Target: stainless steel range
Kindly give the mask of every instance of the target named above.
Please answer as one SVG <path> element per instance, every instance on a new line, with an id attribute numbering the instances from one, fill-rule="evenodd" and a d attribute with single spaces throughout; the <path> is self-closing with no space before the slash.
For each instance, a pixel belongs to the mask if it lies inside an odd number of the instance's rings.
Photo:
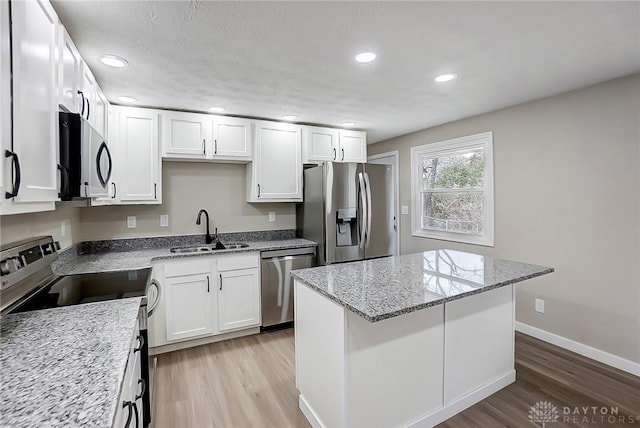
<path id="1" fill-rule="evenodd" d="M 5 314 L 38 310 L 93 302 L 135 297 L 143 297 L 139 314 L 140 334 L 142 338 L 141 361 L 142 376 L 146 385 L 151 386 L 149 381 L 152 377 L 149 372 L 147 317 L 148 312 L 152 312 L 158 300 L 157 286 L 150 279 L 151 268 L 128 271 L 122 271 L 63 276 L 57 275 L 53 272 L 52 265 L 58 258 L 59 243 L 53 241 L 52 236 L 42 236 L 0 246 L 0 314 Z M 145 388 L 142 399 L 145 424 L 151 421 L 151 404 L 152 388 Z M 147 305 L 147 296 L 154 296 L 152 304 Z"/>

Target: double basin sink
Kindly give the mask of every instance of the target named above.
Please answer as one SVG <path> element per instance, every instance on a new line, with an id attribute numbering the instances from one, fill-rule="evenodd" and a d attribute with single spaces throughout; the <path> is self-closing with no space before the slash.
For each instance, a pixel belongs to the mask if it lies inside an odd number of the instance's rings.
<path id="1" fill-rule="evenodd" d="M 223 250 L 236 249 L 245 248 L 249 247 L 250 244 L 233 242 L 234 243 L 224 243 L 219 242 L 215 244 L 201 246 L 179 247 L 170 248 L 170 252 L 175 253 L 192 253 L 213 252 Z"/>

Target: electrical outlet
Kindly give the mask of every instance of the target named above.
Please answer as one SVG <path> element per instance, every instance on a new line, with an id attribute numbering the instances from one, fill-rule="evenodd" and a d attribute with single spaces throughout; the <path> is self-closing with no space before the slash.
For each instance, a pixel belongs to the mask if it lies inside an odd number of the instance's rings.
<path id="1" fill-rule="evenodd" d="M 269 212 L 269 222 L 275 222 L 276 220 L 276 213 L 274 212 Z"/>
<path id="2" fill-rule="evenodd" d="M 535 299 L 535 311 L 540 313 L 544 313 L 545 311 L 544 304 L 545 306 L 545 301 L 541 299 Z"/>
<path id="3" fill-rule="evenodd" d="M 166 215 L 160 215 L 160 227 L 168 227 L 169 225 L 169 216 L 165 214 Z"/>
<path id="4" fill-rule="evenodd" d="M 404 206 L 401 206 L 401 214 L 404 215 L 408 215 L 409 213 L 409 208 L 410 207 L 402 205 Z"/>
<path id="5" fill-rule="evenodd" d="M 136 228 L 136 216 L 127 216 L 127 228 Z"/>
<path id="6" fill-rule="evenodd" d="M 64 221 L 62 221 L 60 227 L 60 233 L 61 237 L 65 237 L 66 233 L 66 222 Z"/>

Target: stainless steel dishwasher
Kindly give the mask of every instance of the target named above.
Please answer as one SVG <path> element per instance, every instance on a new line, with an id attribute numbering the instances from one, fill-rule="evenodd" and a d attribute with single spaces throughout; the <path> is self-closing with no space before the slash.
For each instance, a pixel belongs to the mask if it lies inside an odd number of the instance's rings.
<path id="1" fill-rule="evenodd" d="M 315 263 L 315 246 L 284 250 L 266 251 L 261 253 L 262 329 L 267 329 L 292 322 L 294 315 L 293 280 L 290 274 L 291 270 L 313 267 Z"/>

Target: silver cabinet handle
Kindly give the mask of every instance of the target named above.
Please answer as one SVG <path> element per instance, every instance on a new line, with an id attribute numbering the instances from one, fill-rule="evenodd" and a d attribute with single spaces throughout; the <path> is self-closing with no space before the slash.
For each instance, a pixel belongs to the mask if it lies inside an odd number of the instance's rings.
<path id="1" fill-rule="evenodd" d="M 342 147 L 341 151 L 342 155 L 341 161 L 344 161 L 345 153 L 344 149 Z"/>
<path id="2" fill-rule="evenodd" d="M 217 154 L 217 139 L 214 139 L 214 154 Z"/>
<path id="3" fill-rule="evenodd" d="M 335 162 L 337 155 L 337 153 L 336 148 L 333 148 L 333 159 Z"/>
<path id="4" fill-rule="evenodd" d="M 154 183 L 154 199 L 157 200 L 157 183 Z"/>
<path id="5" fill-rule="evenodd" d="M 207 277 L 207 292 L 210 292 L 210 278 L 208 274 Z"/>
<path id="6" fill-rule="evenodd" d="M 222 282 L 223 284 L 223 279 L 222 274 L 219 274 L 220 281 L 220 285 L 219 290 L 222 291 L 223 287 Z"/>
<path id="7" fill-rule="evenodd" d="M 205 139 L 203 139 L 202 142 L 202 146 L 203 154 L 206 154 L 205 141 Z"/>
<path id="8" fill-rule="evenodd" d="M 259 199 L 261 192 L 261 188 L 259 183 L 257 186 L 257 192 L 258 190 L 257 196 Z"/>

